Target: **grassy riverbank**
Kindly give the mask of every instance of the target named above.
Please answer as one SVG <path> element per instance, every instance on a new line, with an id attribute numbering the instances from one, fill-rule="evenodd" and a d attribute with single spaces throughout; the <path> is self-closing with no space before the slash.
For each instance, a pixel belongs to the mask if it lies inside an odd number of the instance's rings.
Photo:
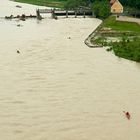
<path id="1" fill-rule="evenodd" d="M 112 49 L 114 51 L 115 55 L 116 55 L 123 58 L 135 61 L 140 62 L 140 40 L 138 38 L 134 38 L 133 41 L 125 40 L 123 40 L 119 42 L 112 43 L 110 49 Z"/>
<path id="2" fill-rule="evenodd" d="M 140 62 L 140 25 L 139 25 L 136 23 L 124 22 L 120 21 L 116 21 L 116 17 L 112 16 L 108 18 L 107 18 L 100 27 L 97 33 L 91 38 L 91 42 L 100 46 L 105 46 L 110 47 L 106 50 L 111 51 L 112 49 L 115 54 L 117 56 L 131 60 L 133 60 L 139 62 Z"/>
<path id="3" fill-rule="evenodd" d="M 140 35 L 140 25 L 136 24 L 138 23 L 127 22 L 121 21 L 117 21 L 115 16 L 110 16 L 110 17 L 106 19 L 103 23 L 103 27 L 111 28 L 112 30 L 121 31 L 127 31 L 138 32 Z"/>
<path id="4" fill-rule="evenodd" d="M 50 7 L 54 7 L 63 8 L 67 0 L 15 0 L 13 1 L 19 2 L 32 4 L 37 5 Z"/>

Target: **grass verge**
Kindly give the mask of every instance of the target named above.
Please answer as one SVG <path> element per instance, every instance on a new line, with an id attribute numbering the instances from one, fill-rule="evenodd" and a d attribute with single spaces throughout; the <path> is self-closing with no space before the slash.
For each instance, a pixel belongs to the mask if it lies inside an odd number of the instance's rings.
<path id="1" fill-rule="evenodd" d="M 104 19 L 103 26 L 104 27 L 111 28 L 112 30 L 121 31 L 129 31 L 136 32 L 140 34 L 140 25 L 136 24 L 138 23 L 126 22 L 120 21 L 116 21 L 116 17 L 114 16 L 110 16 L 110 17 L 105 20 Z"/>
<path id="2" fill-rule="evenodd" d="M 13 1 L 19 2 L 32 4 L 37 5 L 50 7 L 63 8 L 64 8 L 64 6 L 67 0 L 15 0 Z"/>

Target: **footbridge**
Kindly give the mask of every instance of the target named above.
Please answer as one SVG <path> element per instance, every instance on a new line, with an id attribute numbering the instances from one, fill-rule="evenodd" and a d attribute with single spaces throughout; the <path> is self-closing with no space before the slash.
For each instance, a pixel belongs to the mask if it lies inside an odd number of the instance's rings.
<path id="1" fill-rule="evenodd" d="M 67 19 L 68 17 L 73 15 L 76 19 L 77 16 L 83 16 L 85 18 L 87 16 L 93 16 L 94 15 L 92 10 L 90 8 L 84 7 L 79 7 L 79 8 L 72 10 L 74 9 L 70 10 L 56 9 L 37 9 L 36 11 L 37 17 L 38 19 L 42 19 L 42 18 L 41 14 L 45 14 L 50 13 L 52 16 L 52 18 L 57 19 L 58 16 L 66 16 Z"/>

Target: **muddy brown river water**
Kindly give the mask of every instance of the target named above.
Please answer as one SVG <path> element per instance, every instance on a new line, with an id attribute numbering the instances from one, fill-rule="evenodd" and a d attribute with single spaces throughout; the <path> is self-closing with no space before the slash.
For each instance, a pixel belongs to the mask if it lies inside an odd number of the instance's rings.
<path id="1" fill-rule="evenodd" d="M 26 4 L 21 4 L 6 0 L 1 0 L 0 5 L 0 89 L 0 139 L 3 140 L 138 140 L 140 136 L 140 64 L 127 60 L 118 58 L 112 53 L 108 52 L 103 48 L 88 48 L 84 43 L 85 38 L 102 22 L 99 19 L 85 18 L 63 18 L 56 20 L 51 19 L 49 17 L 41 21 L 37 21 L 36 19 L 30 19 L 25 21 L 11 20 L 4 20 L 3 17 L 12 14 L 22 14 L 20 13 L 35 14 L 35 9 L 39 7 Z M 127 120 L 123 112 L 124 111 L 129 111 L 131 115 L 131 119 Z M 15 7 L 17 4 L 22 6 L 21 9 Z M 20 55 L 15 51 L 20 50 Z M 18 28 L 17 24 L 23 25 Z"/>

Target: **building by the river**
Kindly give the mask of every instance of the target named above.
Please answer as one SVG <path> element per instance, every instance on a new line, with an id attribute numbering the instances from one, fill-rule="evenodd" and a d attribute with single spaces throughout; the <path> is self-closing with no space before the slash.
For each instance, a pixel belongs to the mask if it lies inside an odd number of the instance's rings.
<path id="1" fill-rule="evenodd" d="M 123 7 L 121 3 L 120 4 L 119 0 L 112 0 L 110 1 L 111 7 L 111 13 L 115 14 L 119 14 L 123 13 Z"/>

